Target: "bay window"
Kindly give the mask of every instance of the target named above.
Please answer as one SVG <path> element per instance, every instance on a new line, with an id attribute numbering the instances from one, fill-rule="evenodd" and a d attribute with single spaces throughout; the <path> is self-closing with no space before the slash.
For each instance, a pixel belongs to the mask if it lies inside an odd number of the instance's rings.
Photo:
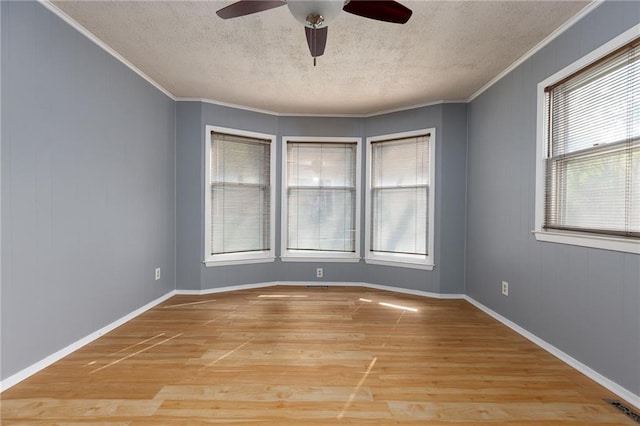
<path id="1" fill-rule="evenodd" d="M 367 201 L 366 257 L 367 262 L 432 269 L 434 264 L 434 196 L 435 128 L 416 131 L 368 138 Z"/>
<path id="2" fill-rule="evenodd" d="M 282 260 L 305 260 L 358 261 L 359 253 L 359 149 L 359 138 L 305 138 L 283 138 L 283 181 L 282 204 Z"/>
<path id="3" fill-rule="evenodd" d="M 206 130 L 205 228 L 205 261 L 207 265 L 230 263 L 239 263 L 261 261 L 272 261 L 274 257 L 274 193 L 275 183 L 273 170 L 274 166 L 275 137 L 271 135 L 207 126 Z"/>

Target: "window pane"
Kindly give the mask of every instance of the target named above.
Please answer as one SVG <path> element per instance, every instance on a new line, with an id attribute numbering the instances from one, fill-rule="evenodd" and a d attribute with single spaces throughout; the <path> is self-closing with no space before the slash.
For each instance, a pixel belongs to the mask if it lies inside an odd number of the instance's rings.
<path id="1" fill-rule="evenodd" d="M 246 251 L 265 250 L 269 248 L 269 212 L 268 193 L 265 188 L 257 187 L 227 186 L 213 186 L 212 191 L 212 224 L 211 228 L 212 254 L 228 253 Z"/>
<path id="2" fill-rule="evenodd" d="M 415 188 L 396 188 L 376 189 L 372 190 L 372 227 L 371 250 L 375 251 L 427 255 L 428 209 L 428 187 L 417 187 Z"/>
<path id="3" fill-rule="evenodd" d="M 289 192 L 288 209 L 288 249 L 331 251 L 355 252 L 355 189 L 295 189 L 291 188 Z"/>
<path id="4" fill-rule="evenodd" d="M 640 114 L 638 110 L 640 106 L 640 96 L 630 96 L 630 89 L 638 92 L 638 88 L 631 89 L 631 85 L 638 85 L 637 81 L 640 77 L 640 50 L 633 50 L 628 53 L 620 56 L 577 77 L 554 89 L 552 101 L 553 105 L 552 128 L 553 156 L 569 153 L 599 145 L 623 141 L 629 137 L 634 138 L 640 136 Z"/>
<path id="5" fill-rule="evenodd" d="M 616 52 L 547 88 L 547 148 L 544 227 L 548 229 L 561 229 L 633 237 L 640 237 L 639 184 L 637 158 L 640 147 L 640 39 L 636 39 Z"/>
<path id="6" fill-rule="evenodd" d="M 565 210 L 561 224 L 584 228 L 608 229 L 619 231 L 625 231 L 625 204 L 626 154 L 624 151 L 604 156 L 592 156 L 570 160 L 565 163 L 566 192 L 564 196 L 564 206 Z"/>
<path id="7" fill-rule="evenodd" d="M 355 252 L 356 172 L 357 143 L 311 142 L 287 142 L 287 230 L 286 249 L 293 250 L 348 252 Z"/>
<path id="8" fill-rule="evenodd" d="M 428 136 L 404 139 L 395 141 L 378 142 L 372 144 L 372 187 L 378 187 L 412 185 L 424 185 L 429 184 L 429 167 Z"/>
<path id="9" fill-rule="evenodd" d="M 214 135 L 211 152 L 212 169 L 211 178 L 212 182 L 267 184 L 269 181 L 269 170 L 270 164 L 267 160 L 269 156 L 269 144 L 265 142 L 233 140 L 227 140 L 221 139 L 227 135 Z"/>
<path id="10" fill-rule="evenodd" d="M 355 166 L 356 148 L 354 144 L 323 143 L 288 143 L 287 162 L 288 186 L 336 187 L 355 187 Z"/>
<path id="11" fill-rule="evenodd" d="M 211 171 L 210 175 L 211 199 L 210 255 L 218 254 L 270 250 L 270 141 L 217 133 L 213 132 L 211 140 Z"/>
<path id="12" fill-rule="evenodd" d="M 371 142 L 371 228 L 370 251 L 417 255 L 429 255 L 427 248 L 429 239 L 428 228 L 430 169 L 429 134 L 394 140 Z"/>

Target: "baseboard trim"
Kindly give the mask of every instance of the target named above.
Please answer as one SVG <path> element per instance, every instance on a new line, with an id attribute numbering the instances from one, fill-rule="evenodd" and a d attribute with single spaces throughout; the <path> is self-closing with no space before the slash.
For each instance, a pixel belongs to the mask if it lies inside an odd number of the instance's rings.
<path id="1" fill-rule="evenodd" d="M 482 311 L 508 327 L 543 349 L 604 387 L 636 407 L 640 409 L 640 396 L 619 385 L 566 353 L 508 319 L 479 302 L 468 295 L 464 295 L 464 299 Z"/>
<path id="2" fill-rule="evenodd" d="M 176 290 L 176 294 L 185 295 L 202 295 L 225 292 L 250 289 L 262 288 L 276 286 L 326 286 L 333 287 L 337 286 L 348 287 L 362 287 L 425 297 L 441 299 L 462 299 L 466 296 L 462 294 L 443 294 L 418 290 L 408 289 L 390 286 L 374 284 L 363 282 L 335 282 L 313 281 L 273 281 L 268 282 L 230 286 L 200 290 Z"/>
<path id="3" fill-rule="evenodd" d="M 266 282 L 264 283 L 246 284 L 230 286 L 226 286 L 217 288 L 213 288 L 200 290 L 180 289 L 175 290 L 175 294 L 180 295 L 203 295 L 219 293 L 230 292 L 242 290 L 261 288 L 277 285 L 277 283 L 271 282 Z"/>
<path id="4" fill-rule="evenodd" d="M 176 290 L 172 290 L 164 295 L 148 303 L 132 312 L 67 346 L 26 368 L 8 377 L 0 382 L 0 392 L 4 391 L 33 375 L 66 356 L 70 354 L 136 317 L 173 296 Z"/>

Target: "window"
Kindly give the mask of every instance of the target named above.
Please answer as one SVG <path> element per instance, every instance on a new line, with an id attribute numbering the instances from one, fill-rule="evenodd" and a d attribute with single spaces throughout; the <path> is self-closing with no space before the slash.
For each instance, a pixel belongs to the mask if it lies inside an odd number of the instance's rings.
<path id="1" fill-rule="evenodd" d="M 412 132 L 374 137 L 367 140 L 368 153 L 367 182 L 367 199 L 366 262 L 401 266 L 411 266 L 426 269 L 432 269 L 434 264 L 434 223 L 435 129 L 425 129 Z"/>
<path id="2" fill-rule="evenodd" d="M 266 261 L 274 260 L 274 187 L 274 158 L 275 136 L 215 127 L 206 126 L 205 219 L 205 262 L 208 266 L 226 264 Z"/>
<path id="3" fill-rule="evenodd" d="M 359 261 L 359 198 L 358 181 L 360 174 L 359 162 L 360 140 L 352 138 L 283 138 L 282 252 L 282 260 L 303 260 Z"/>
<path id="4" fill-rule="evenodd" d="M 539 85 L 543 118 L 538 165 L 539 193 L 536 232 L 537 239 L 640 253 L 640 37 L 619 47 L 599 50 L 600 58 L 575 66 Z"/>

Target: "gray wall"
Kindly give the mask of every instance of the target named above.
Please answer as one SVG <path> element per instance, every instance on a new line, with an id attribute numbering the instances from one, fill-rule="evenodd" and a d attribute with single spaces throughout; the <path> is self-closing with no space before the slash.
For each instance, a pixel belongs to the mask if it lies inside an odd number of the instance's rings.
<path id="1" fill-rule="evenodd" d="M 534 199 L 536 131 L 536 84 L 636 24 L 640 21 L 640 2 L 606 2 L 469 104 L 468 151 L 467 294 L 592 368 L 635 393 L 640 395 L 640 256 L 595 249 L 541 242 L 537 242 L 531 232 L 534 227 Z M 501 280 L 509 281 L 509 297 L 500 295 Z"/>
<path id="2" fill-rule="evenodd" d="M 3 2 L 1 6 L 2 124 L 2 224 L 1 377 L 6 378 L 118 319 L 175 288 L 174 255 L 175 182 L 174 177 L 175 106 L 173 101 L 36 2 Z M 154 281 L 154 268 L 162 267 L 162 280 Z"/>
<path id="3" fill-rule="evenodd" d="M 275 281 L 332 282 L 365 282 L 403 288 L 440 293 L 462 293 L 464 289 L 464 225 L 466 173 L 466 104 L 444 104 L 366 118 L 281 117 L 199 102 L 177 102 L 177 242 L 177 288 L 203 290 L 235 285 Z M 436 268 L 432 271 L 374 265 L 361 263 L 282 262 L 278 259 L 273 263 L 231 266 L 207 267 L 202 264 L 203 254 L 204 223 L 202 198 L 204 181 L 203 177 L 204 125 L 213 125 L 277 135 L 277 194 L 276 205 L 280 207 L 281 187 L 281 140 L 283 136 L 353 136 L 363 138 L 362 150 L 364 160 L 366 137 L 430 127 L 435 127 L 437 132 L 436 167 Z M 276 253 L 280 253 L 280 215 L 276 214 Z M 321 280 L 315 277 L 315 267 L 324 267 L 324 276 Z M 364 253 L 364 232 L 362 232 L 361 253 Z M 360 223 L 364 224 L 364 198 Z M 360 183 L 364 186 L 364 168 Z"/>

